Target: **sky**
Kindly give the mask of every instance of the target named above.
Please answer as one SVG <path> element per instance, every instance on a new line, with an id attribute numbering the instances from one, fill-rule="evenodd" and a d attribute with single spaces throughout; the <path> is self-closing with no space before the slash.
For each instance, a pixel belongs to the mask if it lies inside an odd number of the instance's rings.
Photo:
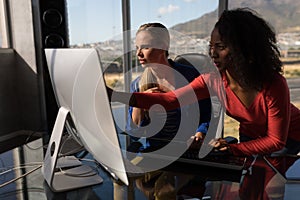
<path id="1" fill-rule="evenodd" d="M 114 38 L 122 34 L 122 21 L 121 0 L 67 0 L 68 23 L 70 36 L 70 44 L 76 44 L 100 42 Z M 204 14 L 212 11 L 216 9 L 218 5 L 218 0 L 130 0 L 131 30 L 136 31 L 141 24 L 149 22 L 161 22 L 169 28 L 179 23 L 183 23 L 200 17 Z"/>

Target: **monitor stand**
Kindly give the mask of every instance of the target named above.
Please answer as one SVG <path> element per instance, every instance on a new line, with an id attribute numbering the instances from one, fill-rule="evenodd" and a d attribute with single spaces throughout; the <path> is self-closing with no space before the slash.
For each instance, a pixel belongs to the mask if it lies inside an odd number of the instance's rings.
<path id="1" fill-rule="evenodd" d="M 51 190 L 55 192 L 60 192 L 94 185 L 99 184 L 103 182 L 103 180 L 90 166 L 84 165 L 79 161 L 79 163 L 73 160 L 70 165 L 76 166 L 66 170 L 60 171 L 62 170 L 55 170 L 59 167 L 57 166 L 58 160 L 58 155 L 60 151 L 62 142 L 62 138 L 66 119 L 69 114 L 69 110 L 63 107 L 62 106 L 59 110 L 54 126 L 48 147 L 45 156 L 43 165 L 42 170 L 43 175 Z M 65 160 L 62 162 L 70 162 Z"/>

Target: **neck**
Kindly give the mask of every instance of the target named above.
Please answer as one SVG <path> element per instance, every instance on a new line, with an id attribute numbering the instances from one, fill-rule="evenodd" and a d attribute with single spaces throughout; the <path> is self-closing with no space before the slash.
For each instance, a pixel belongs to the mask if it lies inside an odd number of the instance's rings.
<path id="1" fill-rule="evenodd" d="M 232 75 L 232 74 L 228 69 L 226 70 L 225 71 L 226 76 L 228 80 L 228 81 L 232 82 L 236 82 Z"/>
<path id="2" fill-rule="evenodd" d="M 169 63 L 167 58 L 166 58 L 162 60 L 156 65 L 158 67 L 153 67 L 153 69 L 157 74 L 159 76 L 163 76 L 163 77 L 167 76 L 170 72 L 170 70 L 172 70 L 170 63 Z"/>
<path id="3" fill-rule="evenodd" d="M 242 88 L 235 77 L 233 73 L 227 69 L 225 72 L 227 80 L 228 80 L 228 85 L 229 83 L 230 87 L 237 87 Z"/>

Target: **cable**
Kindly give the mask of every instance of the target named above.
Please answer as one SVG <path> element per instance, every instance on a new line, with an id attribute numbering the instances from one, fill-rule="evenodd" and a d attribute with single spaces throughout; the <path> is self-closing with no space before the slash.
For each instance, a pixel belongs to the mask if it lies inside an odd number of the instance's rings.
<path id="1" fill-rule="evenodd" d="M 63 153 L 59 153 L 59 157 L 61 157 L 71 155 L 77 153 L 82 150 L 84 150 L 84 146 L 80 146 L 80 147 L 74 149 L 68 152 L 61 154 Z"/>
<path id="2" fill-rule="evenodd" d="M 35 168 L 20 176 L 6 182 L 0 185 L 0 189 L 1 188 L 5 186 L 18 180 L 28 175 L 41 168 L 42 166 L 43 165 L 39 165 L 39 166 Z"/>
<path id="3" fill-rule="evenodd" d="M 37 150 L 43 148 L 47 148 L 47 144 L 45 145 L 41 145 L 43 146 L 37 147 L 35 148 L 28 145 L 29 141 L 30 143 L 30 138 L 35 134 L 40 132 L 35 131 L 33 132 L 27 137 L 25 142 L 25 146 L 31 150 Z M 63 154 L 59 154 L 59 158 L 60 157 L 68 155 L 71 155 L 77 153 L 82 150 L 84 150 L 84 146 L 80 145 L 80 146 L 70 151 Z M 68 135 L 66 139 L 65 139 L 61 145 L 60 149 L 62 149 L 64 145 L 65 145 L 67 141 L 72 139 L 73 137 L 74 136 Z"/>
<path id="4" fill-rule="evenodd" d="M 78 160 L 83 161 L 92 162 L 96 164 L 97 166 L 98 164 L 98 163 L 95 159 L 91 159 L 81 158 Z"/>
<path id="5" fill-rule="evenodd" d="M 45 133 L 46 135 L 46 133 L 35 131 L 34 131 L 26 138 L 25 142 L 25 146 L 30 149 L 32 150 L 36 150 L 46 147 L 46 145 L 43 145 L 39 147 L 34 148 L 29 146 L 28 143 L 30 142 L 30 138 L 33 137 L 34 134 L 38 133 L 42 133 L 41 138 Z"/>
<path id="6" fill-rule="evenodd" d="M 41 162 L 38 162 L 34 163 L 22 164 L 20 165 L 15 167 L 15 166 L 8 167 L 4 168 L 0 168 L 0 176 L 5 174 L 14 170 L 28 168 L 26 167 L 31 167 L 39 165 L 40 165 L 44 164 Z M 33 166 L 30 166 L 31 165 Z"/>

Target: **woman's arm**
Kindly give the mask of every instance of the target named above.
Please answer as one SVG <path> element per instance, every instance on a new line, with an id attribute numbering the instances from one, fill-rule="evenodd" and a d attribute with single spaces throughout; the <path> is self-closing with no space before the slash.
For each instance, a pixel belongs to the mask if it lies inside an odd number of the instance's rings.
<path id="1" fill-rule="evenodd" d="M 207 87 L 205 82 L 201 75 L 189 84 L 181 88 L 165 93 L 144 93 L 138 92 L 132 93 L 115 91 L 108 87 L 107 86 L 107 91 L 110 101 L 123 103 L 132 106 L 141 108 L 148 109 L 155 104 L 159 104 L 163 106 L 167 111 L 175 109 L 181 106 L 190 104 L 202 99 L 209 98 L 210 94 Z M 158 88 L 152 88 L 154 89 L 161 90 Z M 218 87 L 220 86 L 215 86 Z"/>
<path id="2" fill-rule="evenodd" d="M 168 111 L 178 108 L 182 106 L 197 102 L 198 100 L 211 97 L 205 83 L 201 76 L 200 76 L 189 84 L 181 88 L 165 93 L 158 93 L 160 92 L 154 93 L 133 93 L 133 96 L 127 102 L 134 104 L 135 107 L 138 107 L 148 109 L 155 104 L 159 104 L 165 108 Z M 129 97 L 125 94 L 117 96 L 120 97 Z M 162 91 L 158 88 L 152 88 L 155 90 Z"/>
<path id="3" fill-rule="evenodd" d="M 208 130 L 209 126 L 209 122 L 202 122 L 204 123 L 200 123 L 200 124 L 196 131 L 195 138 L 198 139 L 196 138 L 200 139 L 204 139 L 205 136 Z"/>
<path id="4" fill-rule="evenodd" d="M 135 107 L 137 104 L 136 99 L 134 93 L 124 92 L 122 92 L 116 91 L 108 87 L 106 87 L 108 96 L 110 101 L 113 102 L 118 102 Z"/>
<path id="5" fill-rule="evenodd" d="M 144 119 L 145 115 L 145 113 L 144 109 L 133 107 L 132 114 L 132 120 L 135 125 L 139 126 Z"/>

